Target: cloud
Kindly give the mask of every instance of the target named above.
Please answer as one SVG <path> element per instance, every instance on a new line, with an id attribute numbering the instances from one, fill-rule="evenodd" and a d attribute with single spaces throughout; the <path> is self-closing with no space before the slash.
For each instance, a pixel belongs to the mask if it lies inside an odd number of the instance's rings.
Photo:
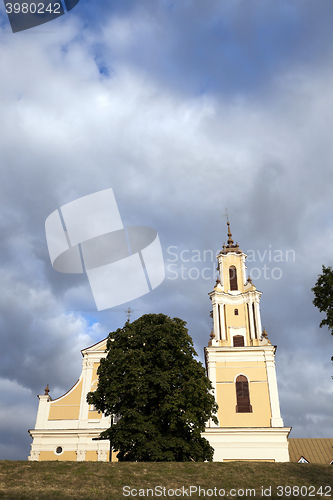
<path id="1" fill-rule="evenodd" d="M 53 398 L 68 390 L 80 375 L 81 363 L 80 349 L 93 344 L 124 323 L 126 316 L 123 310 L 96 312 L 87 277 L 55 273 L 49 260 L 44 231 L 46 216 L 67 202 L 112 186 L 124 225 L 147 225 L 158 230 L 167 265 L 169 246 L 176 247 L 178 279 L 169 272 L 162 286 L 132 303 L 133 319 L 147 312 L 160 312 L 186 320 L 201 360 L 211 332 L 210 303 L 207 295 L 216 280 L 202 277 L 204 267 L 215 268 L 215 262 L 181 262 L 180 251 L 190 260 L 194 251 L 212 250 L 213 255 L 227 238 L 223 213 L 228 206 L 233 235 L 244 251 L 253 249 L 257 261 L 248 263 L 249 270 L 257 266 L 261 273 L 255 284 L 262 292 L 262 319 L 272 343 L 278 344 L 277 367 L 283 417 L 299 436 L 315 436 L 319 431 L 324 437 L 332 434 L 330 388 L 332 340 L 327 330 L 319 330 L 320 314 L 313 308 L 311 289 L 323 264 L 332 265 L 332 91 L 332 48 L 328 17 L 332 4 L 323 0 L 320 8 L 312 2 L 279 2 L 269 7 L 258 1 L 251 7 L 241 2 L 177 2 L 115 2 L 104 12 L 104 2 L 97 3 L 96 17 L 86 17 L 92 10 L 88 5 L 49 24 L 51 33 L 21 33 L 14 37 L 2 32 L 0 59 L 7 72 L 0 82 L 2 129 L 0 136 L 1 193 L 0 300 L 0 394 L 4 402 L 1 458 L 24 458 L 29 453 L 16 445 L 15 431 L 10 432 L 10 414 L 15 413 L 21 431 L 34 425 L 39 395 L 49 382 Z M 270 260 L 269 251 L 282 251 L 283 261 Z M 279 280 L 271 276 L 273 267 L 282 270 Z M 285 259 L 287 250 L 295 251 L 295 259 Z M 20 394 L 20 409 L 14 395 Z M 265 279 L 263 265 L 269 268 Z M 181 264 L 186 268 L 181 279 Z"/>
<path id="2" fill-rule="evenodd" d="M 325 360 L 323 351 L 322 363 L 318 363 L 308 350 L 301 348 L 297 351 L 294 349 L 288 353 L 286 351 L 277 357 L 278 361 L 279 384 L 281 397 L 281 406 L 284 419 L 284 424 L 292 427 L 291 437 L 328 437 L 327 430 L 331 428 L 330 418 L 332 403 L 332 389 L 331 378 L 329 375 L 331 364 L 328 359 Z"/>
<path id="3" fill-rule="evenodd" d="M 11 380 L 4 378 L 0 378 L 0 455 L 10 460 L 21 459 L 25 459 L 29 449 L 30 439 L 27 432 L 27 428 L 33 428 L 35 423 L 36 415 L 35 407 L 37 402 L 37 398 L 32 398 L 32 391 Z"/>

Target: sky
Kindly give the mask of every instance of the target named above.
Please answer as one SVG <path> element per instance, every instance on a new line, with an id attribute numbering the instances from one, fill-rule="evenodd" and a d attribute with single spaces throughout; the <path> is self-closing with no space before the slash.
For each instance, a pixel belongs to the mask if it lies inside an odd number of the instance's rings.
<path id="1" fill-rule="evenodd" d="M 82 359 L 80 350 L 100 341 L 126 321 L 125 308 L 133 308 L 131 321 L 147 313 L 161 313 L 185 320 L 201 362 L 212 326 L 208 293 L 214 289 L 216 256 L 227 239 L 225 211 L 227 207 L 233 237 L 248 256 L 247 269 L 261 293 L 261 316 L 270 340 L 277 347 L 276 362 L 281 411 L 285 426 L 293 427 L 289 437 L 333 437 L 332 361 L 333 339 L 328 329 L 318 327 L 323 316 L 313 305 L 312 289 L 323 266 L 333 266 L 333 2 L 329 0 L 93 0 L 81 0 L 74 9 L 50 23 L 12 34 L 4 6 L 0 5 L 0 225 L 0 342 L 0 459 L 26 460 L 32 443 L 27 431 L 35 426 L 39 395 L 49 383 L 52 399 L 68 391 L 80 376 Z M 162 284 L 146 295 L 118 307 L 97 311 L 86 275 L 64 274 L 52 269 L 45 236 L 45 220 L 54 210 L 76 199 L 109 188 L 113 190 L 124 225 L 152 226 L 159 234 L 167 274 Z"/>

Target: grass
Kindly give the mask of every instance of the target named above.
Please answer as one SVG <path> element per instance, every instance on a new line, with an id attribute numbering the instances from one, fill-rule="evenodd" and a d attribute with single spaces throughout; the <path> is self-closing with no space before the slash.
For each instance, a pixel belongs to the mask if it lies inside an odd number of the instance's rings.
<path id="1" fill-rule="evenodd" d="M 237 462 L 229 463 L 118 463 L 74 462 L 34 462 L 0 461 L 0 500 L 111 500 L 141 498 L 155 498 L 163 500 L 181 498 L 230 498 L 261 498 L 281 499 L 292 498 L 305 499 L 332 498 L 333 466 L 310 464 Z M 300 487 L 290 496 L 288 486 Z M 199 485 L 202 489 L 199 495 Z M 271 492 L 267 489 L 271 486 Z"/>

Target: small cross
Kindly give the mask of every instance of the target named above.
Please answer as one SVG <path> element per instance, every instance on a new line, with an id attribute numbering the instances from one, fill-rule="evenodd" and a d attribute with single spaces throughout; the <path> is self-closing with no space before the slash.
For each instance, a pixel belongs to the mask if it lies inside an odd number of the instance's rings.
<path id="1" fill-rule="evenodd" d="M 225 214 L 221 215 L 221 217 L 226 217 L 227 222 L 229 222 L 229 215 L 232 215 L 230 214 L 229 214 L 227 208 L 225 210 Z"/>
<path id="2" fill-rule="evenodd" d="M 129 306 L 127 310 L 125 310 L 125 312 L 127 316 L 127 320 L 129 323 L 131 315 L 133 312 L 133 311 Z"/>

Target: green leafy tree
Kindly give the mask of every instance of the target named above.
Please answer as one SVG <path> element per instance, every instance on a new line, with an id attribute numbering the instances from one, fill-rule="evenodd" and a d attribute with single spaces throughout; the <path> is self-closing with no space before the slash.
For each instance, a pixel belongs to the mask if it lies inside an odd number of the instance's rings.
<path id="1" fill-rule="evenodd" d="M 122 417 L 101 434 L 100 438 L 109 439 L 113 448 L 119 452 L 117 456 L 120 461 L 212 461 L 214 451 L 207 440 L 200 436 L 205 427 L 205 423 L 211 418 L 217 423 L 216 415 L 217 407 L 214 397 L 210 392 L 212 386 L 201 363 L 194 359 L 196 352 L 183 320 L 166 316 L 162 314 L 147 314 L 132 323 L 126 322 L 123 328 L 110 333 L 107 342 L 107 357 L 101 361 L 98 371 L 99 380 L 96 391 L 88 394 L 87 401 L 106 415 L 118 415 Z"/>
<path id="2" fill-rule="evenodd" d="M 320 327 L 327 326 L 333 336 L 333 269 L 330 267 L 325 267 L 323 264 L 322 269 L 323 273 L 319 275 L 315 286 L 311 289 L 314 293 L 315 297 L 313 303 L 320 311 L 326 313 L 326 318 L 323 319 L 319 325 Z"/>

